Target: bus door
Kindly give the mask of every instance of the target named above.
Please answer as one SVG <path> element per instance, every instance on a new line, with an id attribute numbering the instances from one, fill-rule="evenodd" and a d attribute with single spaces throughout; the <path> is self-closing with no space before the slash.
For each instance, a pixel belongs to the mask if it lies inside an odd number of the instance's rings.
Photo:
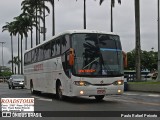
<path id="1" fill-rule="evenodd" d="M 69 63 L 69 54 L 70 56 L 69 51 L 67 51 L 67 52 L 63 54 L 62 59 L 62 64 L 64 72 L 65 73 L 63 77 L 64 81 L 64 87 L 66 88 L 67 92 L 67 93 L 71 93 L 72 91 L 72 86 L 71 71 L 71 67 Z"/>

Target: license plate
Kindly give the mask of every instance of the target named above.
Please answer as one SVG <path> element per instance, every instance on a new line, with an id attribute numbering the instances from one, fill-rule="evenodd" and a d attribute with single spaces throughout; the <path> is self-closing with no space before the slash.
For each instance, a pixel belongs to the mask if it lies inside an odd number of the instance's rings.
<path id="1" fill-rule="evenodd" d="M 23 85 L 23 82 L 18 83 L 22 85 Z"/>
<path id="2" fill-rule="evenodd" d="M 106 94 L 106 91 L 104 90 L 97 90 L 97 94 Z"/>

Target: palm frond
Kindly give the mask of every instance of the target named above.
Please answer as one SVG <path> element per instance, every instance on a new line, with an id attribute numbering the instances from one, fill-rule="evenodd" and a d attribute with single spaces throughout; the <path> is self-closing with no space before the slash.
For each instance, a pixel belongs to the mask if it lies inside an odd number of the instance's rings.
<path id="1" fill-rule="evenodd" d="M 104 1 L 105 0 L 100 0 L 99 4 L 101 5 Z"/>

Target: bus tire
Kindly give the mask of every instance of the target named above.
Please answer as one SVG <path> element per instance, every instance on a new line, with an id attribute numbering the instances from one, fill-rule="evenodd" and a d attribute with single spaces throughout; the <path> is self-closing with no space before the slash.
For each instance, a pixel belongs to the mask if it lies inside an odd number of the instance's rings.
<path id="1" fill-rule="evenodd" d="M 99 95 L 95 96 L 96 101 L 102 101 L 104 97 L 104 95 Z"/>
<path id="2" fill-rule="evenodd" d="M 62 86 L 60 82 L 57 82 L 56 87 L 56 95 L 59 100 L 63 100 L 63 97 Z"/>
<path id="3" fill-rule="evenodd" d="M 11 87 L 12 86 L 8 85 L 9 89 L 11 89 Z"/>

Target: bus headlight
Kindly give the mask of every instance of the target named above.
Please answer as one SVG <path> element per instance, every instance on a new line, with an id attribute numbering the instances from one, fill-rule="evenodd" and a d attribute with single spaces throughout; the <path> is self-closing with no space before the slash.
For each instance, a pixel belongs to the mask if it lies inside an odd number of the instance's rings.
<path id="1" fill-rule="evenodd" d="M 74 81 L 74 84 L 78 86 L 86 86 L 90 85 L 90 83 L 85 81 Z"/>
<path id="2" fill-rule="evenodd" d="M 123 85 L 124 83 L 124 81 L 122 80 L 118 80 L 114 82 L 113 81 L 113 85 Z"/>

